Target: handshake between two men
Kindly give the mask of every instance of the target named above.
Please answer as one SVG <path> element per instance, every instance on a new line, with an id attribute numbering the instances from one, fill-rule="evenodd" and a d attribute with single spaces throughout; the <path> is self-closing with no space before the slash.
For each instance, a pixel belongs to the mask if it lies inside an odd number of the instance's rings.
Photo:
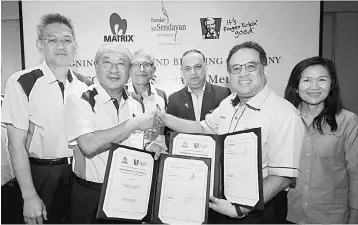
<path id="1" fill-rule="evenodd" d="M 142 130 L 145 134 L 146 137 L 153 137 L 158 136 L 159 133 L 163 134 L 165 124 L 164 121 L 166 114 L 162 112 L 159 110 L 155 110 L 150 113 L 145 113 L 135 118 L 137 124 L 138 130 Z M 161 153 L 166 153 L 167 148 L 163 138 L 163 143 L 156 141 L 151 141 L 144 145 L 145 150 L 156 153 L 155 154 L 154 159 L 157 160 L 160 156 Z"/>
<path id="2" fill-rule="evenodd" d="M 146 113 L 138 117 L 137 116 L 138 122 L 137 120 L 139 129 L 147 133 L 148 132 L 154 133 L 156 132 L 165 126 L 175 131 L 185 133 L 203 133 L 202 127 L 199 122 L 181 119 L 171 115 L 163 112 L 159 110 L 155 110 L 150 113 Z M 162 146 L 155 143 L 152 143 L 145 148 L 145 149 L 152 152 L 155 152 L 155 159 L 158 159 L 161 153 L 165 152 Z"/>

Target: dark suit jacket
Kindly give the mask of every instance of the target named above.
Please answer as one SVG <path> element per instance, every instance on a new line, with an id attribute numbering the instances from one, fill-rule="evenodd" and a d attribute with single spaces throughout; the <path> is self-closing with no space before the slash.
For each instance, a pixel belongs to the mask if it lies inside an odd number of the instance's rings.
<path id="1" fill-rule="evenodd" d="M 184 88 L 170 95 L 168 100 L 167 113 L 175 116 L 181 118 L 189 120 L 195 120 L 195 114 L 193 106 L 191 94 L 188 92 L 188 88 L 186 85 Z M 200 121 L 205 119 L 205 115 L 212 112 L 214 109 L 218 107 L 221 101 L 231 94 L 230 90 L 231 89 L 211 84 L 206 81 L 206 86 L 204 92 L 201 112 Z"/>
<path id="2" fill-rule="evenodd" d="M 193 106 L 191 94 L 188 92 L 188 88 L 186 85 L 184 88 L 174 93 L 169 96 L 167 109 L 166 113 L 170 114 L 183 119 L 191 120 L 195 121 L 195 114 Z M 201 112 L 200 121 L 204 120 L 206 115 L 212 111 L 219 106 L 220 102 L 231 94 L 230 88 L 227 88 L 211 84 L 206 81 L 206 86 L 204 92 Z M 166 143 L 169 148 L 170 136 L 170 129 L 166 127 L 165 132 Z"/>

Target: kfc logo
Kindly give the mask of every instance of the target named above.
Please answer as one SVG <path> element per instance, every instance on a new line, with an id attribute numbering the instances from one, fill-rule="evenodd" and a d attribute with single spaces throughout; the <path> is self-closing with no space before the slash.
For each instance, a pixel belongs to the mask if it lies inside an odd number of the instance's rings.
<path id="1" fill-rule="evenodd" d="M 206 18 L 201 18 L 200 21 L 201 21 L 202 37 L 204 39 L 219 39 L 220 34 L 221 22 L 222 18 L 218 18 L 208 17 Z"/>

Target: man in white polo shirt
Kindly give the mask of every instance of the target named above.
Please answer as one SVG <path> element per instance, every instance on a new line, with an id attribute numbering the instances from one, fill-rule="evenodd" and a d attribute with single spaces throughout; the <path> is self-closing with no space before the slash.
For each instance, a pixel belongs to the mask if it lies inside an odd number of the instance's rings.
<path id="1" fill-rule="evenodd" d="M 57 13 L 43 15 L 37 28 L 38 39 L 36 43 L 38 49 L 43 55 L 45 60 L 40 65 L 17 72 L 10 76 L 5 87 L 5 96 L 2 109 L 2 122 L 7 125 L 9 144 L 9 150 L 15 175 L 20 186 L 24 202 L 23 213 L 25 223 L 42 223 L 44 219 L 49 223 L 67 223 L 69 209 L 70 193 L 72 186 L 72 150 L 68 147 L 63 124 L 63 110 L 66 98 L 69 93 L 86 89 L 86 79 L 82 76 L 73 72 L 69 66 L 73 59 L 76 51 L 75 33 L 70 19 Z"/>
<path id="2" fill-rule="evenodd" d="M 232 48 L 227 59 L 227 68 L 230 75 L 230 82 L 234 93 L 222 101 L 220 105 L 212 113 L 207 115 L 205 119 L 200 122 L 183 120 L 161 112 L 156 111 L 156 117 L 169 127 L 180 132 L 223 134 L 252 128 L 261 127 L 262 131 L 262 151 L 263 189 L 265 209 L 261 211 L 239 206 L 234 206 L 227 200 L 211 197 L 210 208 L 222 214 L 217 222 L 222 223 L 285 223 L 287 212 L 287 194 L 284 190 L 288 188 L 294 178 L 298 176 L 299 157 L 304 133 L 304 127 L 296 108 L 288 102 L 274 93 L 267 85 L 267 55 L 260 45 L 254 42 L 245 42 Z"/>
<path id="3" fill-rule="evenodd" d="M 98 49 L 95 59 L 96 66 L 95 67 L 98 82 L 88 88 L 88 90 L 82 93 L 75 93 L 69 96 L 66 103 L 64 115 L 66 134 L 70 145 L 74 151 L 74 169 L 75 176 L 72 193 L 71 219 L 71 223 L 97 223 L 101 222 L 96 219 L 96 213 L 98 206 L 108 158 L 108 152 L 111 143 L 117 143 L 142 149 L 144 137 L 143 132 L 157 125 L 154 115 L 143 113 L 144 108 L 141 104 L 140 100 L 133 99 L 124 88 L 129 78 L 130 62 L 130 55 L 127 49 L 117 43 L 106 43 Z M 155 159 L 159 158 L 160 152 L 158 149 L 151 149 L 149 146 L 147 150 L 156 152 Z"/>

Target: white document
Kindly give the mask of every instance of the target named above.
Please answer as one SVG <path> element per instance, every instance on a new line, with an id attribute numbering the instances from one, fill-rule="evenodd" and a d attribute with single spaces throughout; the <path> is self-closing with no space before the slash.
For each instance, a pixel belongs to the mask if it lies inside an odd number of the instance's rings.
<path id="1" fill-rule="evenodd" d="M 133 219 L 140 220 L 144 218 L 147 214 L 149 200 L 152 180 L 154 161 L 153 157 L 151 155 L 123 148 L 119 148 L 114 151 L 106 189 L 106 193 L 103 206 L 103 210 L 108 217 Z"/>
<path id="2" fill-rule="evenodd" d="M 258 167 L 257 162 L 258 153 L 257 138 L 259 138 L 252 132 L 249 133 L 245 133 L 227 136 L 224 142 L 224 163 L 225 167 L 224 172 L 224 194 L 229 202 L 251 206 L 255 206 L 259 199 Z"/>
<path id="3" fill-rule="evenodd" d="M 139 130 L 137 130 L 130 134 L 130 135 L 126 140 L 121 143 L 121 145 L 125 145 L 131 147 L 139 149 L 143 149 L 144 147 L 144 132 Z"/>
<path id="4" fill-rule="evenodd" d="M 158 216 L 163 223 L 172 224 L 201 224 L 204 222 L 205 218 L 206 196 L 208 172 L 208 167 L 203 161 L 199 160 L 175 158 L 167 158 L 164 163 L 163 171 L 163 175 L 161 187 L 160 202 Z"/>
<path id="5" fill-rule="evenodd" d="M 193 156 L 198 157 L 202 157 L 211 158 L 211 166 L 210 177 L 211 175 L 210 184 L 210 196 L 214 196 L 213 195 L 215 164 L 215 152 L 216 142 L 212 137 L 208 136 L 198 135 L 193 135 L 180 133 L 174 138 L 173 143 L 172 154 L 175 155 Z"/>

